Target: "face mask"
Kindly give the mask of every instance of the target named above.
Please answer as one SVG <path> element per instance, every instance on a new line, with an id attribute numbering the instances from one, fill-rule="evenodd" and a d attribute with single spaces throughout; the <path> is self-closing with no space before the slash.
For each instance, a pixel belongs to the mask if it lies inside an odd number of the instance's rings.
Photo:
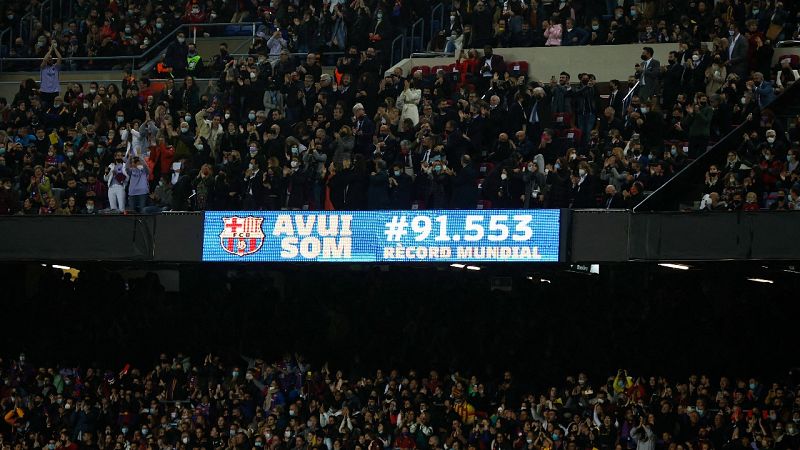
<path id="1" fill-rule="evenodd" d="M 699 55 L 692 55 L 692 61 L 696 62 L 699 61 L 700 58 Z"/>
<path id="2" fill-rule="evenodd" d="M 57 102 L 56 102 L 53 104 L 54 108 L 59 108 L 63 105 L 61 103 Z"/>
<path id="3" fill-rule="evenodd" d="M 254 72 L 250 72 L 250 76 L 251 80 L 255 80 L 257 78 L 257 74 Z"/>
<path id="4" fill-rule="evenodd" d="M 255 168 L 255 165 L 251 163 L 248 166 L 249 169 L 252 170 Z"/>
<path id="5" fill-rule="evenodd" d="M 646 113 L 650 110 L 646 107 L 641 107 L 640 110 L 642 114 L 648 114 Z"/>
<path id="6" fill-rule="evenodd" d="M 185 38 L 183 37 L 178 37 L 177 40 L 180 44 L 183 44 L 185 42 Z"/>
<path id="7" fill-rule="evenodd" d="M 83 104 L 83 108 L 85 109 L 89 109 L 90 105 L 88 102 L 84 102 Z"/>
<path id="8" fill-rule="evenodd" d="M 760 10 L 756 8 L 753 8 L 752 11 L 752 13 L 754 16 L 759 14 Z"/>
<path id="9" fill-rule="evenodd" d="M 771 144 L 774 143 L 776 138 L 774 137 L 767 137 L 767 142 Z"/>
<path id="10" fill-rule="evenodd" d="M 163 23 L 159 22 L 158 21 L 155 25 L 158 30 L 159 28 L 159 30 L 163 28 Z M 180 43 L 180 40 L 179 41 Z"/>
<path id="11" fill-rule="evenodd" d="M 598 31 L 599 29 L 599 25 L 592 25 L 591 27 L 593 31 Z"/>
<path id="12" fill-rule="evenodd" d="M 294 155 L 296 155 L 300 152 L 299 151 L 298 147 L 292 147 L 291 149 L 291 153 Z"/>
<path id="13" fill-rule="evenodd" d="M 558 162 L 554 164 L 554 169 L 559 170 L 561 167 L 560 162 L 559 164 Z"/>
<path id="14" fill-rule="evenodd" d="M 187 127 L 181 127 L 181 132 L 183 133 L 187 133 L 189 130 L 189 128 Z"/>
<path id="15" fill-rule="evenodd" d="M 501 180 L 506 180 L 507 178 L 507 174 L 504 173 L 500 175 Z"/>
<path id="16" fill-rule="evenodd" d="M 256 119 L 256 115 L 252 113 L 248 115 L 249 121 L 250 119 L 252 121 Z"/>
<path id="17" fill-rule="evenodd" d="M 559 435 L 557 433 L 553 433 L 552 436 L 552 440 L 554 441 L 558 441 L 559 439 Z"/>
<path id="18" fill-rule="evenodd" d="M 255 156 L 256 155 L 258 151 L 257 147 L 250 147 L 249 150 L 249 152 L 251 156 Z"/>
<path id="19" fill-rule="evenodd" d="M 121 429 L 121 433 L 123 434 L 127 434 L 128 430 L 128 428 L 126 427 L 122 427 Z M 87 209 L 89 209 L 90 206 L 87 205 Z"/>
<path id="20" fill-rule="evenodd" d="M 117 116 L 116 121 L 117 119 L 117 122 L 121 124 L 122 123 L 124 122 L 124 117 L 120 116 Z"/>
<path id="21" fill-rule="evenodd" d="M 69 158 L 72 158 L 74 156 L 74 152 L 66 152 L 66 156 Z"/>
<path id="22" fill-rule="evenodd" d="M 196 143 L 195 145 L 196 149 L 201 150 L 203 150 L 204 147 L 202 143 Z"/>
<path id="23" fill-rule="evenodd" d="M 232 375 L 234 378 L 238 377 L 239 373 L 238 371 L 232 371 Z"/>
<path id="24" fill-rule="evenodd" d="M 224 117 L 226 120 L 230 119 L 230 113 L 225 113 Z"/>
<path id="25" fill-rule="evenodd" d="M 299 161 L 294 160 L 290 162 L 292 168 L 297 168 L 299 165 Z M 291 414 L 291 411 L 290 412 Z"/>
<path id="26" fill-rule="evenodd" d="M 401 172 L 400 170 L 396 170 L 393 172 L 395 176 L 400 176 Z"/>
<path id="27" fill-rule="evenodd" d="M 94 94 L 96 93 L 96 89 L 94 88 L 90 88 L 89 91 L 90 94 Z"/>
<path id="28" fill-rule="evenodd" d="M 574 154 L 570 154 L 569 157 L 570 160 L 575 160 L 577 156 L 573 153 Z"/>
<path id="29" fill-rule="evenodd" d="M 749 386 L 750 390 L 754 390 L 756 388 L 756 384 L 754 383 L 750 383 Z"/>
<path id="30" fill-rule="evenodd" d="M 98 155 L 102 155 L 104 153 L 105 149 L 104 147 L 97 147 L 97 151 Z"/>
<path id="31" fill-rule="evenodd" d="M 127 34 L 131 34 L 131 30 L 132 31 L 130 27 L 125 27 L 124 31 L 126 35 Z"/>
<path id="32" fill-rule="evenodd" d="M 284 435 L 287 439 L 291 437 L 291 432 L 290 430 L 286 430 L 284 434 Z"/>
<path id="33" fill-rule="evenodd" d="M 585 169 L 579 169 L 579 175 L 582 177 L 586 175 L 586 173 Z"/>
<path id="34" fill-rule="evenodd" d="M 740 101 L 742 105 L 745 105 L 747 103 L 747 99 L 743 97 Z"/>
<path id="35" fill-rule="evenodd" d="M 184 118 L 186 122 L 190 122 L 191 120 L 191 115 L 187 114 Z"/>
<path id="36" fill-rule="evenodd" d="M 631 9 L 630 14 L 632 17 L 636 17 L 637 16 L 637 12 L 636 10 L 632 10 Z"/>
<path id="37" fill-rule="evenodd" d="M 376 16 L 377 19 L 380 20 L 383 18 L 383 14 L 382 13 L 378 13 Z"/>
<path id="38" fill-rule="evenodd" d="M 142 428 L 141 430 L 141 434 L 145 436 L 148 434 L 148 429 L 146 428 Z"/>

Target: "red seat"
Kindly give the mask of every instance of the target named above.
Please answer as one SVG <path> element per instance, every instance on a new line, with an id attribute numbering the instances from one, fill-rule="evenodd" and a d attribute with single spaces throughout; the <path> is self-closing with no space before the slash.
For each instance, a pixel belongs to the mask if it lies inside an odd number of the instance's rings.
<path id="1" fill-rule="evenodd" d="M 494 164 L 490 162 L 485 162 L 480 164 L 479 169 L 479 176 L 481 177 L 485 177 L 489 175 L 492 171 L 494 168 Z"/>
<path id="2" fill-rule="evenodd" d="M 553 113 L 553 122 L 555 127 L 562 128 L 567 128 L 572 126 L 572 117 L 571 113 L 562 112 L 564 113 Z"/>
<path id="3" fill-rule="evenodd" d="M 425 65 L 419 65 L 421 66 L 416 66 L 412 67 L 410 74 L 413 75 L 417 70 L 421 70 L 424 77 L 430 75 L 431 71 L 430 67 Z"/>
<path id="4" fill-rule="evenodd" d="M 492 202 L 488 200 L 480 200 L 476 206 L 476 209 L 479 210 L 491 209 L 492 207 Z"/>
<path id="5" fill-rule="evenodd" d="M 444 70 L 446 73 L 448 70 L 449 65 L 438 65 L 430 68 L 430 74 L 431 74 L 435 75 L 439 69 Z"/>
<path id="6" fill-rule="evenodd" d="M 796 68 L 800 63 L 800 56 L 793 54 L 785 54 L 787 55 L 783 55 L 779 56 L 778 61 L 780 63 L 785 59 L 790 59 L 790 65 L 792 68 Z"/>
<path id="7" fill-rule="evenodd" d="M 526 61 L 515 61 L 507 64 L 506 67 L 509 72 L 514 70 L 518 70 L 521 75 L 527 76 L 529 73 L 529 63 Z"/>

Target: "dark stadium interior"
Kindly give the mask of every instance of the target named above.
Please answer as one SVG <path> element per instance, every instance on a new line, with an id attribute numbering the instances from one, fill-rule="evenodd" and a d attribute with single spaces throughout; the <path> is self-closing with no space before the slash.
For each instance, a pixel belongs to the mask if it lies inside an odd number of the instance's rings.
<path id="1" fill-rule="evenodd" d="M 287 265 L 259 266 L 227 265 L 136 266 L 93 263 L 74 265 L 81 270 L 77 281 L 63 281 L 61 270 L 37 265 L 4 265 L 1 274 L 6 300 L 0 304 L 0 317 L 21 319 L 4 321 L 0 348 L 24 351 L 44 363 L 121 365 L 131 362 L 149 365 L 157 354 L 183 352 L 195 356 L 211 352 L 235 361 L 237 353 L 275 359 L 292 350 L 301 353 L 317 365 L 329 360 L 332 367 L 353 371 L 353 376 L 383 368 L 439 367 L 494 374 L 510 369 L 541 382 L 556 382 L 565 374 L 581 370 L 602 375 L 620 368 L 682 377 L 702 369 L 708 373 L 782 375 L 797 362 L 790 345 L 796 341 L 796 322 L 800 307 L 795 298 L 800 278 L 790 263 L 727 263 L 693 264 L 691 270 L 675 270 L 651 264 L 601 264 L 599 274 L 578 273 L 563 265 L 535 266 L 483 265 L 480 271 L 426 265 L 412 266 Z M 166 292 L 156 275 L 147 271 L 179 271 L 178 292 Z M 122 273 L 137 269 L 142 274 L 124 280 Z M 748 278 L 768 278 L 773 284 L 752 282 Z"/>

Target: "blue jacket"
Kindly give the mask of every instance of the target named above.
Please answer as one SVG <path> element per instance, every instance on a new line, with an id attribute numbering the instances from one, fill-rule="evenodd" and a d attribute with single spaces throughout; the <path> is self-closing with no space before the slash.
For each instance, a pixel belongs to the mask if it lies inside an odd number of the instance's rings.
<path id="1" fill-rule="evenodd" d="M 574 27 L 571 31 L 567 31 L 565 27 L 564 29 L 562 37 L 562 46 L 575 46 L 579 45 L 583 46 L 588 44 L 590 39 L 590 34 L 585 30 L 579 27 Z"/>
<path id="2" fill-rule="evenodd" d="M 759 107 L 763 109 L 765 107 L 775 100 L 776 97 L 772 83 L 773 82 L 767 81 L 762 81 L 762 83 L 754 87 L 755 98 Z"/>

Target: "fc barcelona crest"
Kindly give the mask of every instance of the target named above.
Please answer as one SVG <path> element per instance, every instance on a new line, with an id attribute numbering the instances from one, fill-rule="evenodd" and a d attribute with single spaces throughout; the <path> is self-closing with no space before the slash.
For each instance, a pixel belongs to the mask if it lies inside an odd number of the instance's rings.
<path id="1" fill-rule="evenodd" d="M 219 234 L 221 247 L 227 252 L 241 257 L 247 255 L 255 253 L 261 248 L 264 242 L 265 236 L 262 228 L 263 218 L 249 216 L 247 217 L 223 217 L 224 226 L 222 232 Z"/>

